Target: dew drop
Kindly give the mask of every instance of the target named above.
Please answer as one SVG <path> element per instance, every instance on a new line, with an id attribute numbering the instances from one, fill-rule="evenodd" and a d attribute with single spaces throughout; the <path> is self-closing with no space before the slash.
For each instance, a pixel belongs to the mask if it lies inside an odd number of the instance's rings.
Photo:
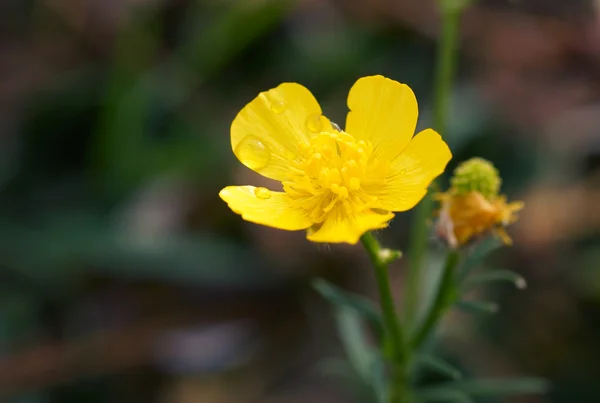
<path id="1" fill-rule="evenodd" d="M 254 189 L 254 193 L 257 198 L 265 200 L 270 198 L 271 196 L 271 192 L 269 189 L 262 187 L 258 187 Z"/>
<path id="2" fill-rule="evenodd" d="M 271 153 L 268 147 L 256 137 L 251 136 L 247 136 L 236 146 L 234 152 L 240 161 L 249 168 L 256 171 L 267 166 L 271 158 Z"/>
<path id="3" fill-rule="evenodd" d="M 271 107 L 270 105 L 272 111 L 277 114 L 280 114 L 284 112 L 286 108 L 286 103 L 282 101 L 275 101 L 271 103 Z"/>
<path id="4" fill-rule="evenodd" d="M 309 130 L 310 131 L 316 133 L 321 131 L 322 125 L 321 115 L 313 115 L 307 119 L 307 123 L 306 123 Z"/>
<path id="5" fill-rule="evenodd" d="M 400 172 L 401 175 L 405 175 L 407 173 L 407 169 L 402 169 Z"/>

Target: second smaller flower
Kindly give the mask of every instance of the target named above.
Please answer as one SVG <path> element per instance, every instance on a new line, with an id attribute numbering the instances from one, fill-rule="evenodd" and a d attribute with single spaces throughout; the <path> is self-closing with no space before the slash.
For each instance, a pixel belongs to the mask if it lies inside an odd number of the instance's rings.
<path id="1" fill-rule="evenodd" d="M 524 204 L 520 201 L 508 203 L 504 195 L 499 194 L 501 179 L 496 169 L 490 162 L 480 158 L 473 158 L 464 162 L 457 167 L 451 180 L 451 188 L 446 192 L 435 195 L 441 206 L 436 227 L 437 234 L 452 248 L 458 248 L 477 238 L 485 235 L 491 231 L 498 235 L 507 246 L 513 243 L 504 228 L 517 220 L 517 212 L 523 208 Z"/>

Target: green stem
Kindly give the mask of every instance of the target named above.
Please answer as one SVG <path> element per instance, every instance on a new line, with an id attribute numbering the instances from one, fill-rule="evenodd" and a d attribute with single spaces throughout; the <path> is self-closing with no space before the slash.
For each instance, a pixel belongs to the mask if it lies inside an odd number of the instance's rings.
<path id="1" fill-rule="evenodd" d="M 455 70 L 460 18 L 462 8 L 451 8 L 442 6 L 442 33 L 438 48 L 438 61 L 436 71 L 434 110 L 434 127 L 441 135 L 446 136 L 446 127 L 450 94 Z M 420 276 L 426 251 L 428 231 L 427 226 L 427 221 L 432 214 L 434 204 L 431 196 L 427 194 L 417 207 L 413 220 L 409 248 L 409 264 L 407 278 L 405 285 L 405 317 L 406 323 L 410 327 L 414 320 L 419 302 L 419 293 L 421 281 Z"/>
<path id="2" fill-rule="evenodd" d="M 387 266 L 380 254 L 382 248 L 377 240 L 372 234 L 368 232 L 361 237 L 361 241 L 368 254 L 371 261 L 374 266 L 381 306 L 385 327 L 386 338 L 389 340 L 392 358 L 395 364 L 405 365 L 408 357 L 407 350 L 407 345 L 404 334 L 396 313 L 395 306 L 391 290 Z"/>
<path id="3" fill-rule="evenodd" d="M 438 49 L 438 62 L 436 74 L 436 81 L 434 107 L 434 128 L 445 137 L 449 102 L 456 65 L 456 53 L 458 40 L 461 9 L 448 9 L 443 11 L 442 34 L 441 42 Z"/>
<path id="4" fill-rule="evenodd" d="M 434 328 L 445 312 L 451 306 L 456 290 L 456 283 L 455 279 L 456 269 L 459 261 L 460 255 L 456 250 L 450 250 L 448 254 L 433 302 L 421 326 L 415 336 L 411 341 L 411 345 L 414 350 L 418 349 L 429 337 Z"/>
<path id="5" fill-rule="evenodd" d="M 411 403 L 413 400 L 408 378 L 409 354 L 410 356 L 409 346 L 405 337 L 404 332 L 395 309 L 395 305 L 390 285 L 387 263 L 382 255 L 382 247 L 372 233 L 366 233 L 361 237 L 361 241 L 374 267 L 377 283 L 385 329 L 385 340 L 386 346 L 390 349 L 392 374 L 389 389 L 389 396 L 388 401 L 391 403 Z"/>

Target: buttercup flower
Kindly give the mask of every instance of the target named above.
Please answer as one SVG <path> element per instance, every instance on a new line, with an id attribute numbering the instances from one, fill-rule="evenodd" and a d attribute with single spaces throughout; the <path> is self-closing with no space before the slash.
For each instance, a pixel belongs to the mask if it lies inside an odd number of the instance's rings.
<path id="1" fill-rule="evenodd" d="M 517 212 L 523 208 L 523 202 L 507 203 L 505 196 L 499 194 L 501 179 L 495 167 L 489 162 L 480 158 L 472 158 L 458 166 L 451 181 L 451 187 L 447 192 L 436 195 L 441 204 L 437 226 L 437 232 L 451 247 L 456 248 L 465 244 L 474 238 L 493 230 L 502 239 L 505 244 L 512 244 L 511 240 L 504 228 L 517 220 Z"/>
<path id="2" fill-rule="evenodd" d="M 248 221 L 285 230 L 307 230 L 307 238 L 313 242 L 346 243 L 355 244 L 366 231 L 386 227 L 396 212 L 411 209 L 423 198 L 431 181 L 443 172 L 452 155 L 448 146 L 434 130 L 426 129 L 413 137 L 418 117 L 416 96 L 408 86 L 382 76 L 371 76 L 359 79 L 350 90 L 348 98 L 348 111 L 345 132 L 323 116 L 321 108 L 309 90 L 297 83 L 284 83 L 273 89 L 261 93 L 240 111 L 231 126 L 231 143 L 234 154 L 244 165 L 262 175 L 282 183 L 282 191 L 273 191 L 262 187 L 246 186 L 227 186 L 219 194 L 232 210 Z"/>

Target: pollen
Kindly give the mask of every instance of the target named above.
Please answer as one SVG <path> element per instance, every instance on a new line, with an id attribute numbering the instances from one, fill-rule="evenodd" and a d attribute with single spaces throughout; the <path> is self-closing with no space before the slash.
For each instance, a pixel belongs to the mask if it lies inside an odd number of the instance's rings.
<path id="1" fill-rule="evenodd" d="M 368 189 L 363 185 L 369 182 L 374 174 L 382 182 L 387 171 L 373 154 L 373 147 L 371 143 L 363 140 L 356 141 L 354 137 L 343 131 L 322 132 L 310 138 L 309 142 L 300 142 L 296 148 L 301 151 L 299 156 L 289 162 L 294 168 L 295 176 L 289 181 L 283 182 L 284 190 L 297 204 L 300 208 L 304 209 L 315 223 L 323 222 L 327 216 L 335 210 L 341 211 L 344 215 L 354 214 L 369 208 L 377 201 L 376 197 L 369 195 Z"/>

